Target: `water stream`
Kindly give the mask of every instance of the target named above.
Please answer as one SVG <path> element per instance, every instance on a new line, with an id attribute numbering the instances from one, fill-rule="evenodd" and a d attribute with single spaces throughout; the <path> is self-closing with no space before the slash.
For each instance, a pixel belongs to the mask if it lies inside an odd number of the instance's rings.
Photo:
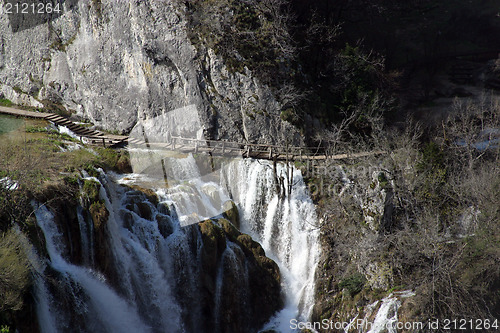
<path id="1" fill-rule="evenodd" d="M 55 220 L 54 213 L 34 202 L 38 224 L 44 233 L 48 255 L 47 268 L 36 282 L 37 315 L 42 332 L 66 332 L 71 331 L 94 332 L 235 332 L 221 325 L 224 314 L 221 308 L 223 299 L 229 297 L 238 300 L 243 310 L 236 320 L 240 322 L 235 331 L 251 332 L 252 312 L 245 313 L 250 297 L 248 264 L 240 247 L 228 240 L 217 269 L 213 296 L 203 292 L 203 245 L 197 224 L 185 224 L 190 211 L 197 209 L 197 218 L 210 218 L 220 211 L 219 203 L 230 198 L 237 203 L 241 220 L 240 229 L 262 244 L 267 256 L 275 260 L 280 268 L 285 307 L 268 322 L 263 329 L 274 329 L 280 332 L 290 332 L 290 320 L 294 318 L 305 320 L 309 318 L 314 301 L 314 273 L 319 253 L 317 221 L 314 206 L 306 191 L 300 172 L 294 169 L 294 189 L 288 198 L 280 198 L 274 191 L 272 166 L 266 162 L 251 160 L 234 161 L 223 166 L 218 182 L 201 180 L 195 160 L 191 157 L 175 161 L 186 180 L 168 189 L 160 186 L 155 189 L 160 202 L 155 205 L 138 192 L 120 184 L 134 184 L 140 175 L 109 175 L 102 172 L 98 178 L 86 177 L 101 184 L 100 197 L 109 212 L 104 239 L 95 239 L 92 221 L 85 217 L 80 207 L 77 213 L 83 260 L 81 266 L 71 263 L 63 235 Z M 102 259 L 102 242 L 108 242 L 110 251 L 105 255 L 108 278 L 95 268 L 96 262 Z M 227 295 L 229 284 L 237 285 L 238 295 Z M 284 172 L 284 166 L 280 166 L 278 172 Z"/>

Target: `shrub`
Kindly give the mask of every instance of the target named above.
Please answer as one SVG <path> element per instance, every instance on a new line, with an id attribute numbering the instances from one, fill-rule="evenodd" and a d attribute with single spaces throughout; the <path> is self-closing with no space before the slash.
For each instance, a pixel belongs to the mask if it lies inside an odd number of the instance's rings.
<path id="1" fill-rule="evenodd" d="M 352 297 L 359 293 L 363 288 L 366 282 L 365 278 L 362 274 L 358 273 L 357 273 L 350 276 L 343 280 L 339 283 L 339 288 L 342 289 L 347 289 L 348 293 Z"/>

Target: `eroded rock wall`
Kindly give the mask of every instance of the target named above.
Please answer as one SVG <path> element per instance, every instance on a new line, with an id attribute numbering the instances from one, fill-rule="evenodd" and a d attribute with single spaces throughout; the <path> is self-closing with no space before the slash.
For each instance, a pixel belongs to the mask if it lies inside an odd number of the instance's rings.
<path id="1" fill-rule="evenodd" d="M 214 52 L 199 45 L 195 47 L 188 36 L 186 11 L 183 3 L 174 0 L 152 1 L 81 0 L 62 2 L 62 13 L 45 21 L 27 17 L 20 25 L 11 14 L 0 17 L 0 94 L 15 103 L 40 107 L 44 105 L 61 106 L 105 129 L 123 132 L 130 130 L 139 119 L 147 119 L 187 105 L 195 105 L 208 137 L 216 139 L 225 139 L 266 143 L 276 143 L 288 139 L 298 142 L 300 137 L 293 127 L 280 119 L 280 105 L 267 87 L 259 83 L 246 68 L 244 73 L 230 72 L 225 65 L 223 59 Z"/>

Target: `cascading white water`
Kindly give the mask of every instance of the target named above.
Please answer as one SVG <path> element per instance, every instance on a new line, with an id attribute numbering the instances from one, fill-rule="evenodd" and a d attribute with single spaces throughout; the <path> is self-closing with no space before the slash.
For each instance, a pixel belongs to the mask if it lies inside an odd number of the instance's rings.
<path id="1" fill-rule="evenodd" d="M 319 256 L 319 230 L 317 226 L 317 218 L 314 205 L 309 196 L 300 171 L 294 168 L 289 168 L 293 175 L 293 190 L 288 197 L 282 198 L 276 193 L 273 166 L 268 161 L 256 161 L 247 159 L 227 165 L 223 172 L 222 181 L 234 200 L 239 204 L 240 210 L 242 232 L 248 233 L 262 245 L 267 255 L 278 263 L 284 281 L 283 286 L 286 297 L 285 308 L 271 320 L 265 329 L 274 329 L 283 332 L 291 332 L 290 319 L 306 320 L 310 317 L 314 301 L 314 275 Z M 277 175 L 286 174 L 285 166 L 278 164 Z M 285 178 L 285 188 L 288 185 Z"/>
<path id="2" fill-rule="evenodd" d="M 111 251 L 107 260 L 116 273 L 112 281 L 106 281 L 103 276 L 90 268 L 77 266 L 69 262 L 62 237 L 51 212 L 42 206 L 36 208 L 37 221 L 45 235 L 50 267 L 60 282 L 55 286 L 40 278 L 37 282 L 38 317 L 42 332 L 65 332 L 72 329 L 87 332 L 204 332 L 206 325 L 200 320 L 206 311 L 199 305 L 202 243 L 196 225 L 182 226 L 188 214 L 194 210 L 200 220 L 216 215 L 221 210 L 220 203 L 232 197 L 239 205 L 241 219 L 240 228 L 262 244 L 268 256 L 278 262 L 283 280 L 282 286 L 286 299 L 285 308 L 275 316 L 265 328 L 273 328 L 281 332 L 291 332 L 289 320 L 296 318 L 303 320 L 309 317 L 314 300 L 314 271 L 319 254 L 318 235 L 314 206 L 307 193 L 300 171 L 293 169 L 295 185 L 290 196 L 281 200 L 275 191 L 272 167 L 269 163 L 252 160 L 233 161 L 223 167 L 220 183 L 200 180 L 195 159 L 191 157 L 174 162 L 181 166 L 184 180 L 168 189 L 156 188 L 160 203 L 156 207 L 135 192 L 119 185 L 137 181 L 137 175 L 114 176 L 112 180 L 102 172 L 99 179 L 87 177 L 101 183 L 100 196 L 108 210 L 107 237 Z M 213 298 L 213 321 L 216 328 L 223 313 L 217 308 L 225 292 L 226 280 L 238 283 L 238 301 L 246 303 L 248 285 L 248 271 L 241 248 L 228 241 L 218 266 Z M 91 267 L 98 254 L 96 249 L 103 245 L 91 237 L 91 222 L 85 220 L 82 214 L 78 214 L 82 244 L 84 264 Z M 60 310 L 63 302 L 73 305 L 72 314 Z M 278 173 L 284 172 L 284 166 L 278 166 Z M 242 321 L 252 321 L 242 317 Z"/>
<path id="3" fill-rule="evenodd" d="M 86 304 L 80 304 L 82 308 L 72 309 L 83 315 L 88 322 L 94 323 L 96 332 L 123 332 L 127 331 L 150 332 L 149 328 L 143 324 L 135 310 L 114 292 L 108 286 L 89 270 L 68 263 L 62 256 L 64 249 L 64 243 L 55 223 L 53 214 L 44 206 L 38 206 L 35 211 L 37 221 L 44 234 L 51 267 L 65 278 L 75 283 L 73 291 L 84 293 L 90 301 Z M 53 300 L 48 294 L 44 281 L 38 281 L 37 292 L 39 322 L 43 325 L 39 328 L 45 332 L 62 332 L 68 329 L 67 323 L 62 317 L 60 306 L 53 304 Z"/>

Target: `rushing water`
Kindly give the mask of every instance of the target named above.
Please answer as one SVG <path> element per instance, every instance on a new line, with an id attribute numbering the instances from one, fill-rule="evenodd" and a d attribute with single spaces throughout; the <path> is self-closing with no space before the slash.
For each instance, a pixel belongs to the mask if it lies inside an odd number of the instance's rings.
<path id="1" fill-rule="evenodd" d="M 94 239 L 93 223 L 79 209 L 77 213 L 83 265 L 71 264 L 63 235 L 55 222 L 53 213 L 46 208 L 35 203 L 38 224 L 44 233 L 48 255 L 48 269 L 36 279 L 37 314 L 42 332 L 204 332 L 210 327 L 216 332 L 229 331 L 221 328 L 223 297 L 231 297 L 241 301 L 243 310 L 250 294 L 248 267 L 240 247 L 228 241 L 219 264 L 209 314 L 203 304 L 207 303 L 202 293 L 200 278 L 203 264 L 201 252 L 203 244 L 196 224 L 183 226 L 190 209 L 199 209 L 201 203 L 204 209 L 196 214 L 201 218 L 211 217 L 221 210 L 215 205 L 231 197 L 240 209 L 241 231 L 249 234 L 263 246 L 267 255 L 278 263 L 282 277 L 282 289 L 285 296 L 285 307 L 270 320 L 265 329 L 273 328 L 281 332 L 289 332 L 291 318 L 308 319 L 313 305 L 314 272 L 319 252 L 317 223 L 313 204 L 308 195 L 299 170 L 294 170 L 294 189 L 289 197 L 281 198 L 275 193 L 272 166 L 266 162 L 251 160 L 235 161 L 223 166 L 219 183 L 200 181 L 195 159 L 189 157 L 177 161 L 183 176 L 190 179 L 167 189 L 161 187 L 156 191 L 160 201 L 156 206 L 120 183 L 133 183 L 138 175 L 112 176 L 101 173 L 99 179 L 87 177 L 101 183 L 100 197 L 104 202 L 109 213 L 105 240 Z M 109 242 L 111 253 L 107 253 L 106 263 L 115 273 L 110 282 L 94 268 L 103 241 Z M 237 284 L 238 295 L 227 295 L 226 286 L 228 279 Z M 249 324 L 252 320 L 243 315 L 235 319 Z M 281 165 L 277 173 L 286 172 Z"/>
<path id="2" fill-rule="evenodd" d="M 223 180 L 224 185 L 235 201 L 239 203 L 240 213 L 242 220 L 241 226 L 242 232 L 248 233 L 265 247 L 266 254 L 277 262 L 284 280 L 283 287 L 286 297 L 284 309 L 273 318 L 266 328 L 273 328 L 283 332 L 290 332 L 290 319 L 308 320 L 314 303 L 314 274 L 319 254 L 319 232 L 317 226 L 317 219 L 314 205 L 308 194 L 300 170 L 292 169 L 294 176 L 294 185 L 291 193 L 288 197 L 282 198 L 276 193 L 272 165 L 266 161 L 255 161 L 246 159 L 229 165 L 224 169 Z M 276 171 L 278 175 L 285 174 L 285 167 L 281 164 Z"/>

